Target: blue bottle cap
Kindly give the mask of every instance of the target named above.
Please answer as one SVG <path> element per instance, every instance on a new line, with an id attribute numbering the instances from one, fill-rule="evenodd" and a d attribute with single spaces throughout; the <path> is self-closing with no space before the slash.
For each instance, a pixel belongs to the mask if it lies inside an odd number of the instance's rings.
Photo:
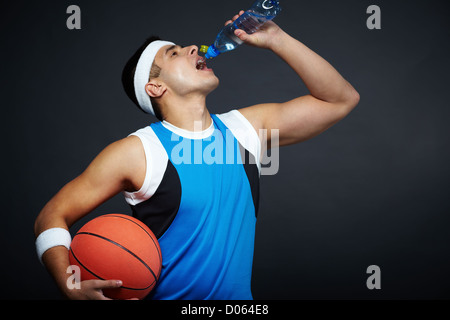
<path id="1" fill-rule="evenodd" d="M 205 58 L 210 59 L 211 59 L 219 55 L 221 53 L 214 47 L 216 46 L 212 45 L 208 48 L 206 55 L 205 54 Z"/>

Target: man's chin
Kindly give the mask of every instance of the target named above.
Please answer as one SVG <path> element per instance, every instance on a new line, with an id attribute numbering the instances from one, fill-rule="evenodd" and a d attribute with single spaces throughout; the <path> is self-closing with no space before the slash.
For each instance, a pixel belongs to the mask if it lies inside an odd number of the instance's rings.
<path id="1" fill-rule="evenodd" d="M 215 76 L 214 75 L 214 80 L 212 79 L 206 83 L 205 84 L 202 89 L 204 89 L 205 94 L 208 94 L 215 90 L 219 85 L 219 79 Z"/>

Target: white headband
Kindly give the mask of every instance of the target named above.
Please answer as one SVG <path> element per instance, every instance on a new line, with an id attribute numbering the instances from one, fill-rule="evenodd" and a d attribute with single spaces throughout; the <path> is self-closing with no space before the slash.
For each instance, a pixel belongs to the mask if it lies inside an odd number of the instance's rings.
<path id="1" fill-rule="evenodd" d="M 157 40 L 150 43 L 147 47 L 142 53 L 138 61 L 135 72 L 134 79 L 134 84 L 135 94 L 138 102 L 141 108 L 146 112 L 154 115 L 154 111 L 152 105 L 150 97 L 147 93 L 145 89 L 146 84 L 149 82 L 149 77 L 152 64 L 158 51 L 164 46 L 171 45 L 175 45 L 174 43 L 166 41 Z"/>

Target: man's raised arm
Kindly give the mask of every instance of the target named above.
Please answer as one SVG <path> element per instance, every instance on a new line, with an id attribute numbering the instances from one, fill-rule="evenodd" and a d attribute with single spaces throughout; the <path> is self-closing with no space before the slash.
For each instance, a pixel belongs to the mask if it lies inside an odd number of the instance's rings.
<path id="1" fill-rule="evenodd" d="M 289 35 L 273 22 L 269 21 L 258 31 L 251 35 L 242 30 L 235 30 L 236 35 L 247 44 L 271 50 L 285 61 L 299 76 L 303 81 L 311 94 L 299 97 L 283 103 L 271 103 L 256 105 L 239 110 L 252 124 L 258 132 L 259 129 L 268 129 L 267 141 L 270 141 L 270 129 L 279 129 L 279 145 L 288 145 L 309 139 L 321 133 L 345 117 L 359 103 L 359 94 L 328 62 L 300 42 Z M 239 15 L 233 16 L 234 21 Z"/>

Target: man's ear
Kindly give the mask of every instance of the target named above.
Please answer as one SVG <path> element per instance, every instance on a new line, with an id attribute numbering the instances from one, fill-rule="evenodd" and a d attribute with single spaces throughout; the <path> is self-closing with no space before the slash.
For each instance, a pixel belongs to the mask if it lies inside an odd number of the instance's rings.
<path id="1" fill-rule="evenodd" d="M 145 89 L 148 95 L 153 98 L 158 98 L 162 96 L 165 92 L 167 89 L 164 84 L 164 83 L 154 80 L 152 80 L 146 84 Z"/>

